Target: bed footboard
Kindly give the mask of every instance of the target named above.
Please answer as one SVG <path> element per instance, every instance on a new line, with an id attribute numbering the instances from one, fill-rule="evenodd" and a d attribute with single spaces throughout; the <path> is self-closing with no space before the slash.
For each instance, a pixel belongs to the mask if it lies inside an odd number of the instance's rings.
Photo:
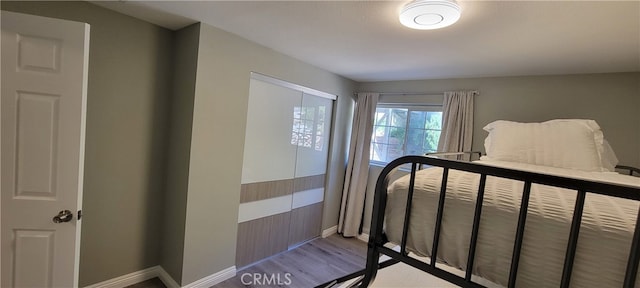
<path id="1" fill-rule="evenodd" d="M 350 286 L 367 287 L 372 283 L 381 267 L 379 260 L 381 255 L 389 256 L 393 261 L 402 262 L 447 281 L 462 287 L 486 287 L 472 281 L 472 274 L 480 224 L 483 206 L 483 198 L 487 176 L 499 177 L 524 182 L 517 226 L 508 280 L 508 287 L 515 287 L 529 203 L 529 196 L 532 184 L 540 184 L 578 191 L 566 249 L 560 287 L 570 287 L 572 272 L 586 195 L 592 193 L 640 201 L 640 188 L 631 186 L 618 185 L 508 169 L 465 162 L 418 156 L 405 156 L 391 162 L 383 170 L 377 181 L 374 202 L 372 220 L 369 237 L 366 268 L 354 276 L 365 275 Z M 479 174 L 480 180 L 478 188 L 466 267 L 463 277 L 444 270 L 436 266 L 449 169 Z M 422 165 L 443 167 L 442 182 L 437 211 L 431 257 L 429 264 L 412 257 L 407 250 L 407 240 L 416 172 Z M 402 166 L 411 165 L 410 180 L 401 241 L 398 251 L 383 246 L 387 241 L 383 229 L 390 174 Z M 627 262 L 623 287 L 628 288 L 634 287 L 640 256 L 640 210 L 636 219 L 632 243 Z"/>

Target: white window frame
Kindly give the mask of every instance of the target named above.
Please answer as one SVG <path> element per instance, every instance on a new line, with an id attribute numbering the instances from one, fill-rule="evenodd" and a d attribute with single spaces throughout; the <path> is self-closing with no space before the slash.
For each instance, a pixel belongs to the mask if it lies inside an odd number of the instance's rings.
<path id="1" fill-rule="evenodd" d="M 410 118 L 410 113 L 413 111 L 439 112 L 443 112 L 443 105 L 431 104 L 404 103 L 378 103 L 376 108 L 386 108 L 407 109 L 407 118 L 404 127 L 407 132 L 405 134 L 405 138 L 403 142 L 402 150 L 406 153 L 407 149 L 407 140 L 409 127 L 408 126 Z M 382 166 L 386 166 L 389 162 L 374 160 L 369 160 L 370 165 Z M 371 146 L 371 140 L 369 144 Z M 375 133 L 375 130 L 372 132 Z"/>

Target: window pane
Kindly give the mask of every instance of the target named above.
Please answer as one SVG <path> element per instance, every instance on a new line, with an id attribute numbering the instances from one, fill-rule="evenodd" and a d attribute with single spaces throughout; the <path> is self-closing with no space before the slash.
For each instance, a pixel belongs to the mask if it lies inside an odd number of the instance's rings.
<path id="1" fill-rule="evenodd" d="M 442 112 L 430 110 L 426 111 L 424 107 L 416 106 L 409 106 L 407 107 L 377 107 L 375 116 L 370 148 L 370 159 L 374 161 L 389 162 L 399 157 L 406 155 L 421 155 L 428 152 L 436 152 L 442 124 Z"/>
<path id="2" fill-rule="evenodd" d="M 386 163 L 387 147 L 389 145 L 377 143 L 372 143 L 371 152 L 371 160 L 380 161 L 385 161 Z"/>
<path id="3" fill-rule="evenodd" d="M 407 114 L 407 109 L 391 109 L 392 114 L 391 112 L 392 117 L 391 124 L 390 126 L 399 127 L 404 127 L 406 126 Z"/>
<path id="4" fill-rule="evenodd" d="M 402 128 L 393 127 L 389 128 L 389 135 L 388 142 L 389 144 L 402 145 L 404 144 L 405 136 L 405 128 Z"/>
<path id="5" fill-rule="evenodd" d="M 377 108 L 376 111 L 375 121 L 374 124 L 377 125 L 388 125 L 388 116 L 390 112 L 390 109 L 382 108 Z"/>
<path id="6" fill-rule="evenodd" d="M 389 132 L 388 134 L 389 127 L 383 126 L 378 126 L 374 127 L 374 133 L 372 134 L 373 142 L 382 143 L 388 143 L 388 138 Z"/>
<path id="7" fill-rule="evenodd" d="M 426 112 L 427 114 L 427 119 L 426 124 L 424 127 L 427 129 L 432 129 L 441 130 L 442 124 L 442 112 Z"/>
<path id="8" fill-rule="evenodd" d="M 409 155 L 419 155 L 423 154 L 423 142 L 425 138 L 425 130 L 421 129 L 409 129 L 409 133 L 407 137 L 406 154 Z"/>
<path id="9" fill-rule="evenodd" d="M 421 128 L 425 127 L 425 123 L 427 116 L 427 112 L 425 111 L 411 111 L 410 114 L 409 124 L 409 128 Z"/>
<path id="10" fill-rule="evenodd" d="M 438 147 L 438 143 L 440 135 L 440 131 L 438 130 L 426 130 L 425 137 L 424 147 L 423 149 L 424 153 L 436 152 Z"/>

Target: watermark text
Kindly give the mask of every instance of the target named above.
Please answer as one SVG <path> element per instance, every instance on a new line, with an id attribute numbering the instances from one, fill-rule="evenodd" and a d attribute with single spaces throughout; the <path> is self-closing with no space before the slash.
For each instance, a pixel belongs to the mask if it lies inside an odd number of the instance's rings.
<path id="1" fill-rule="evenodd" d="M 276 285 L 283 285 L 287 286 L 292 284 L 292 277 L 291 273 L 243 273 L 240 278 L 242 284 L 245 285 L 263 286 Z"/>

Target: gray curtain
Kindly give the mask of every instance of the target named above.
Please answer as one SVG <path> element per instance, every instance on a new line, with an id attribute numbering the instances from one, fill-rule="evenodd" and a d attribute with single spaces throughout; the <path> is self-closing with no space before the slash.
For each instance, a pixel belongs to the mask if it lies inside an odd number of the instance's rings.
<path id="1" fill-rule="evenodd" d="M 359 93 L 357 97 L 355 113 L 353 121 L 348 160 L 343 191 L 338 227 L 338 232 L 347 237 L 357 236 L 360 232 L 363 213 L 366 188 L 368 179 L 370 144 L 376 107 L 379 97 L 379 93 Z"/>
<path id="2" fill-rule="evenodd" d="M 472 146 L 473 124 L 474 96 L 479 93 L 476 91 L 448 91 L 444 93 L 442 129 L 438 145 L 438 152 L 455 152 L 470 151 Z"/>

